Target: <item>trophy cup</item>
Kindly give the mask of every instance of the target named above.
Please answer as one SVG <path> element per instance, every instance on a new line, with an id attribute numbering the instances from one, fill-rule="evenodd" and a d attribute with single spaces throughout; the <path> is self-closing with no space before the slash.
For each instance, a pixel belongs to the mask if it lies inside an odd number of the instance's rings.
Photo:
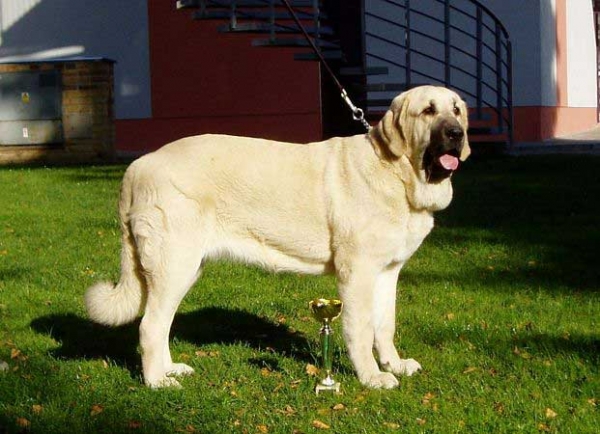
<path id="1" fill-rule="evenodd" d="M 326 376 L 320 380 L 315 389 L 317 395 L 322 391 L 333 391 L 339 394 L 340 388 L 340 383 L 336 382 L 332 377 L 333 342 L 332 341 L 333 330 L 330 325 L 332 321 L 338 317 L 341 313 L 343 305 L 342 301 L 333 299 L 315 299 L 308 303 L 314 317 L 322 323 L 320 333 L 322 352 L 322 368 Z"/>

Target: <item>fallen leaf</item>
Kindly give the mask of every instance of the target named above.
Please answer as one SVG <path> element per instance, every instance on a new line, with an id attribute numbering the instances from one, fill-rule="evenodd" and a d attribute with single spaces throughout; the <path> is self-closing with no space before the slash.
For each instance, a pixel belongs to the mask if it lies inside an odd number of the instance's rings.
<path id="1" fill-rule="evenodd" d="M 503 414 L 504 412 L 504 406 L 503 404 L 499 402 L 495 402 L 493 407 L 496 412 L 500 414 Z"/>
<path id="2" fill-rule="evenodd" d="M 476 367 L 468 367 L 461 373 L 466 374 L 472 373 L 478 371 L 478 368 Z"/>
<path id="3" fill-rule="evenodd" d="M 40 405 L 35 404 L 37 405 L 32 405 L 32 412 L 37 415 L 38 415 L 43 411 L 43 407 L 44 406 Z"/>
<path id="4" fill-rule="evenodd" d="M 340 411 L 345 409 L 346 408 L 344 404 L 340 403 L 336 404 L 332 407 L 332 410 L 336 411 Z"/>
<path id="5" fill-rule="evenodd" d="M 384 422 L 383 425 L 388 428 L 391 429 L 398 429 L 400 428 L 400 424 L 391 422 Z"/>
<path id="6" fill-rule="evenodd" d="M 451 312 L 450 312 L 446 314 L 445 313 L 445 318 L 450 321 L 454 319 L 455 318 L 455 314 Z"/>
<path id="7" fill-rule="evenodd" d="M 435 396 L 433 393 L 429 392 L 423 397 L 422 402 L 422 404 L 425 405 L 429 405 L 431 400 L 435 398 Z"/>
<path id="8" fill-rule="evenodd" d="M 319 372 L 319 368 L 312 364 L 307 364 L 305 369 L 306 373 L 310 376 L 317 376 Z"/>
<path id="9" fill-rule="evenodd" d="M 272 371 L 268 368 L 265 367 L 261 369 L 261 374 L 263 377 L 267 377 L 271 375 L 272 373 Z"/>
<path id="10" fill-rule="evenodd" d="M 280 410 L 281 413 L 287 416 L 293 416 L 295 413 L 296 415 L 296 410 L 291 406 L 290 405 L 286 405 L 286 407 L 282 410 Z"/>
<path id="11" fill-rule="evenodd" d="M 597 399 L 593 398 L 591 398 L 587 400 L 588 404 L 589 404 L 595 407 L 597 406 Z"/>
<path id="12" fill-rule="evenodd" d="M 218 357 L 220 353 L 218 352 L 220 351 L 207 351 L 199 350 L 195 352 L 195 355 L 198 357 Z"/>
<path id="13" fill-rule="evenodd" d="M 426 423 L 426 420 L 421 418 L 417 418 L 416 420 L 417 424 L 422 426 L 423 425 Z"/>
<path id="14" fill-rule="evenodd" d="M 538 430 L 541 431 L 546 432 L 550 432 L 551 430 L 549 426 L 543 423 L 540 423 L 538 426 Z"/>
<path id="15" fill-rule="evenodd" d="M 525 351 L 521 351 L 518 347 L 514 347 L 513 352 L 513 354 L 521 357 L 522 358 L 527 360 L 532 358 L 531 354 Z"/>
<path id="16" fill-rule="evenodd" d="M 106 360 L 102 360 L 102 365 L 104 369 L 108 369 L 109 367 L 109 365 L 107 361 Z"/>
<path id="17" fill-rule="evenodd" d="M 268 433 L 268 427 L 265 425 L 258 425 L 257 428 L 259 432 L 264 434 Z"/>
<path id="18" fill-rule="evenodd" d="M 546 408 L 545 411 L 545 415 L 547 419 L 553 419 L 557 417 L 557 413 L 553 410 L 550 408 Z"/>
<path id="19" fill-rule="evenodd" d="M 20 427 L 22 428 L 29 429 L 31 424 L 31 423 L 28 419 L 24 418 L 17 418 L 16 420 L 16 424 Z"/>
<path id="20" fill-rule="evenodd" d="M 19 358 L 21 355 L 21 351 L 15 348 L 12 348 L 11 351 L 11 356 L 10 356 L 12 360 Z"/>
<path id="21" fill-rule="evenodd" d="M 94 404 L 91 409 L 90 414 L 92 417 L 96 416 L 104 411 L 104 407 L 102 405 Z"/>
<path id="22" fill-rule="evenodd" d="M 314 428 L 321 429 L 330 429 L 330 426 L 327 424 L 321 421 L 317 420 L 313 420 L 312 425 Z"/>
<path id="23" fill-rule="evenodd" d="M 138 429 L 142 427 L 142 423 L 139 421 L 133 420 L 128 422 L 128 428 L 131 429 Z"/>

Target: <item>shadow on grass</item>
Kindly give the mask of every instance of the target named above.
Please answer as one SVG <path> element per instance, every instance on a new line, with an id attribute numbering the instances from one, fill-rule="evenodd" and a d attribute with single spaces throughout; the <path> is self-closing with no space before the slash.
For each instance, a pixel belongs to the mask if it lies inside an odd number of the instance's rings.
<path id="1" fill-rule="evenodd" d="M 226 345 L 241 344 L 269 352 L 312 362 L 307 340 L 303 335 L 283 325 L 271 322 L 256 315 L 240 310 L 210 307 L 192 312 L 176 315 L 171 331 L 171 336 L 199 346 L 211 344 L 219 344 Z M 41 317 L 32 321 L 31 326 L 36 332 L 48 335 L 60 343 L 60 347 L 51 352 L 54 357 L 68 359 L 110 359 L 118 365 L 134 371 L 139 370 L 140 360 L 137 350 L 139 336 L 138 331 L 140 319 L 129 325 L 114 327 L 101 326 L 74 314 L 58 314 Z"/>
<path id="2" fill-rule="evenodd" d="M 465 257 L 471 248 L 480 262 L 485 260 L 476 250 L 481 245 L 492 251 L 495 247 L 509 252 L 506 258 L 487 262 L 494 271 L 472 268 L 470 277 L 482 280 L 483 284 L 493 283 L 496 279 L 517 285 L 537 285 L 545 290 L 585 292 L 600 292 L 600 271 L 597 254 L 600 243 L 600 230 L 598 225 L 600 185 L 598 171 L 599 158 L 567 156 L 496 158 L 475 161 L 453 180 L 455 195 L 451 207 L 435 216 L 438 229 L 434 231 L 427 242 L 458 249 L 466 249 L 458 257 Z"/>
<path id="3" fill-rule="evenodd" d="M 481 352 L 490 355 L 495 360 L 505 360 L 509 363 L 519 356 L 525 358 L 534 357 L 540 359 L 554 360 L 558 356 L 570 356 L 577 357 L 586 363 L 596 366 L 600 365 L 600 337 L 595 334 L 562 334 L 564 335 L 544 333 L 534 330 L 520 330 L 510 338 L 500 337 L 489 338 L 486 331 L 478 330 L 470 331 L 458 331 L 450 327 L 434 327 L 425 325 L 422 329 L 426 331 L 423 335 L 423 342 L 431 347 L 440 348 L 460 342 L 468 342 L 468 345 L 473 345 Z"/>

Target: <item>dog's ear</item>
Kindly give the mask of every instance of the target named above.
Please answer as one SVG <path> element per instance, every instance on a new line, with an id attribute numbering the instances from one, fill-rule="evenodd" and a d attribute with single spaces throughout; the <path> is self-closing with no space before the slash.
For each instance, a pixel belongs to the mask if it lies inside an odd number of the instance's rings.
<path id="1" fill-rule="evenodd" d="M 463 142 L 463 146 L 461 150 L 459 158 L 461 161 L 465 161 L 471 153 L 471 149 L 469 145 L 468 136 L 467 132 L 469 127 L 468 122 L 468 109 L 466 103 L 461 99 L 459 104 L 460 112 L 460 120 L 462 125 L 465 132 Z"/>
<path id="2" fill-rule="evenodd" d="M 381 120 L 371 131 L 371 138 L 376 141 L 381 151 L 391 157 L 398 158 L 407 153 L 406 133 L 403 129 L 403 125 L 407 125 L 405 121 L 407 117 L 406 108 L 408 105 L 408 96 L 406 91 L 394 99 L 390 107 Z"/>

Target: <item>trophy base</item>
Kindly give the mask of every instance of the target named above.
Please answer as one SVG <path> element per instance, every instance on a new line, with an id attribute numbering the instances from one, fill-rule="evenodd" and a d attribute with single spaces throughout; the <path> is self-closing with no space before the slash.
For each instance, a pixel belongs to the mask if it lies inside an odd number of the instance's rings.
<path id="1" fill-rule="evenodd" d="M 315 388 L 316 395 L 320 395 L 318 394 L 323 391 L 326 392 L 333 392 L 337 394 L 341 393 L 340 392 L 340 387 L 341 387 L 340 383 L 335 382 L 332 384 L 326 384 L 318 383 Z"/>

